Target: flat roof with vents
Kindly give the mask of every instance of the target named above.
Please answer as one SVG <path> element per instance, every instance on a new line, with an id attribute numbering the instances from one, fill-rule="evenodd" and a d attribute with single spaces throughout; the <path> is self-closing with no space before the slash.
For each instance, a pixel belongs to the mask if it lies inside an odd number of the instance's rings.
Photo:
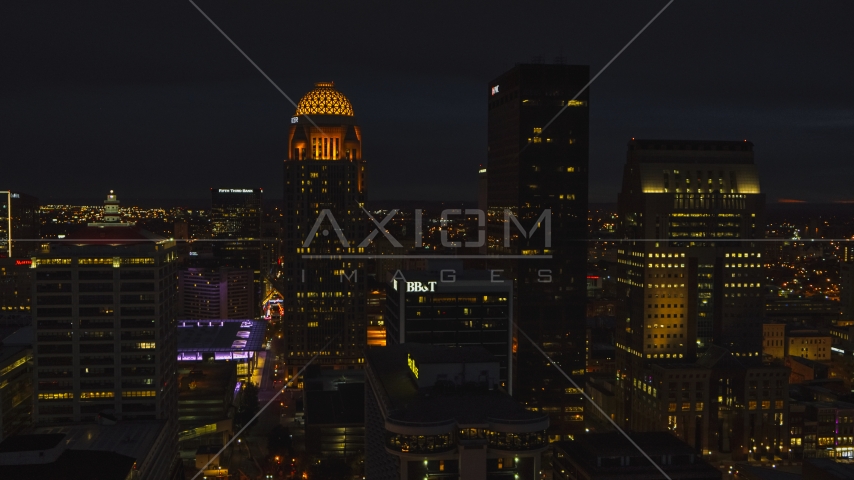
<path id="1" fill-rule="evenodd" d="M 217 320 L 178 320 L 178 361 L 194 361 L 203 360 L 212 356 L 216 360 L 248 359 L 254 357 L 255 352 L 264 350 L 264 344 L 267 322 L 258 320 L 240 319 L 221 319 Z"/>

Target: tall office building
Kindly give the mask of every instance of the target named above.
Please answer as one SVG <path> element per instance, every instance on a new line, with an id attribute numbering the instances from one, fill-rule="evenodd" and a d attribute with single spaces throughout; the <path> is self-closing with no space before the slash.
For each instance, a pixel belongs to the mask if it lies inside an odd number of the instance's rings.
<path id="1" fill-rule="evenodd" d="M 221 266 L 251 271 L 253 275 L 253 310 L 259 311 L 262 297 L 262 246 L 262 189 L 232 188 L 211 188 L 211 231 L 213 239 L 217 240 L 213 246 L 214 254 Z"/>
<path id="2" fill-rule="evenodd" d="M 66 242 L 51 246 L 50 251 L 38 253 L 33 259 L 33 307 L 35 332 L 34 355 L 34 424 L 46 424 L 92 421 L 102 417 L 118 420 L 159 420 L 175 433 L 169 437 L 177 442 L 176 329 L 176 243 L 109 216 L 104 223 L 92 223 L 68 236 Z M 114 194 L 108 202 L 119 204 Z"/>
<path id="3" fill-rule="evenodd" d="M 459 270 L 447 269 L 431 271 L 402 271 L 386 285 L 386 323 L 387 345 L 414 343 L 454 347 L 478 346 L 487 350 L 499 364 L 498 385 L 506 392 L 513 394 L 512 375 L 512 337 L 510 327 L 512 304 L 512 281 L 496 277 L 489 271 Z"/>
<path id="4" fill-rule="evenodd" d="M 761 246 L 756 240 L 764 237 L 764 194 L 760 193 L 758 173 L 753 157 L 753 144 L 748 142 L 655 140 L 631 140 L 628 145 L 628 153 L 618 205 L 622 241 L 618 248 L 617 341 L 617 420 L 639 429 L 632 414 L 642 407 L 644 389 L 639 384 L 653 379 L 647 370 L 650 364 L 692 362 L 698 353 L 714 343 L 724 347 L 735 355 L 753 357 L 761 354 L 763 305 L 762 288 L 765 278 Z"/>
<path id="5" fill-rule="evenodd" d="M 221 239 L 255 239 L 259 238 L 261 230 L 262 208 L 261 203 L 262 189 L 230 188 L 211 188 L 211 227 L 214 238 Z"/>
<path id="6" fill-rule="evenodd" d="M 283 332 L 286 345 L 286 370 L 292 376 L 330 341 L 335 339 L 318 361 L 322 366 L 340 368 L 362 368 L 366 338 L 366 281 L 363 260 L 337 257 L 362 253 L 365 249 L 357 245 L 366 237 L 366 219 L 362 211 L 365 198 L 365 163 L 362 158 L 361 133 L 350 102 L 328 82 L 322 82 L 301 98 L 292 120 L 288 139 L 289 153 L 284 162 L 284 178 L 283 305 L 284 309 Z"/>
<path id="7" fill-rule="evenodd" d="M 179 318 L 184 319 L 255 319 L 254 286 L 252 270 L 232 269 L 227 267 L 213 268 L 195 268 L 191 267 L 179 272 L 179 303 L 180 307 Z"/>
<path id="8" fill-rule="evenodd" d="M 505 255 L 539 255 L 530 259 L 498 261 L 493 265 L 506 270 L 503 274 L 515 280 L 514 323 L 534 340 L 581 385 L 585 371 L 586 240 L 587 236 L 589 96 L 587 90 L 575 97 L 589 79 L 589 66 L 527 64 L 517 66 L 490 82 L 488 94 L 488 148 L 487 185 L 489 253 Z M 552 413 L 550 435 L 569 435 L 583 430 L 583 397 L 543 357 L 523 336 L 516 334 L 513 342 L 517 345 L 514 396 L 530 407 Z M 523 233 L 504 215 L 509 211 L 527 231 Z M 504 238 L 506 225 L 515 233 L 506 245 Z M 550 244 L 546 239 L 545 231 L 551 226 Z M 540 226 L 532 235 L 530 228 Z"/>

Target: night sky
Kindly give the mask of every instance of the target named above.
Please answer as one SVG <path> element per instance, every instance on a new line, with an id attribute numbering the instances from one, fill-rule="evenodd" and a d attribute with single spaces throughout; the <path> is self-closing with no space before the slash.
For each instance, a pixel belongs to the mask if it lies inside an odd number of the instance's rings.
<path id="1" fill-rule="evenodd" d="M 209 198 L 209 186 L 262 187 L 269 198 L 282 197 L 282 165 L 293 108 L 187 0 L 144 2 L 81 2 L 5 1 L 0 8 L 0 150 L 0 185 L 39 196 L 42 202 L 101 198 L 110 189 L 133 201 L 197 201 Z M 200 1 L 196 2 L 295 102 L 318 81 L 332 81 L 351 101 L 363 131 L 370 200 L 475 200 L 477 166 L 486 162 L 487 82 L 513 66 L 541 55 L 548 63 L 561 54 L 569 64 L 589 64 L 595 74 L 667 1 L 384 2 L 263 0 Z M 822 202 L 854 200 L 854 27 L 854 1 L 676 1 L 591 87 L 590 193 L 593 202 L 615 202 L 629 138 L 752 140 L 768 202 L 784 198 Z"/>

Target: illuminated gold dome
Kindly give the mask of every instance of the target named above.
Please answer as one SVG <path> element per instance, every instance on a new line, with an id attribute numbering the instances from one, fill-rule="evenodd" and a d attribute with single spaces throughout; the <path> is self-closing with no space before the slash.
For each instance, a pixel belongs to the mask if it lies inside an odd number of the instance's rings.
<path id="1" fill-rule="evenodd" d="M 298 103 L 295 115 L 331 115 L 354 116 L 353 108 L 348 99 L 334 88 L 334 82 L 317 82 L 313 90 L 304 95 Z"/>

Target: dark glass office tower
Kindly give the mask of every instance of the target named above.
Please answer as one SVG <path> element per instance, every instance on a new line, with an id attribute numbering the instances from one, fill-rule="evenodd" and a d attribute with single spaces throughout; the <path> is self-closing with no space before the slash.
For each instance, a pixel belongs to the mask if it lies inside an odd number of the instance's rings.
<path id="1" fill-rule="evenodd" d="M 364 249 L 358 245 L 366 236 L 367 218 L 362 211 L 365 199 L 365 163 L 362 157 L 360 129 L 356 122 L 351 104 L 330 82 L 319 83 L 300 100 L 289 133 L 289 154 L 284 162 L 283 305 L 284 309 L 283 332 L 285 341 L 287 374 L 293 375 L 334 336 L 334 341 L 317 362 L 328 368 L 362 368 L 366 338 L 366 280 L 363 260 L 345 256 L 363 253 Z"/>
<path id="2" fill-rule="evenodd" d="M 509 394 L 513 394 L 512 377 L 512 337 L 509 327 L 512 308 L 512 281 L 492 277 L 492 272 L 477 270 L 459 271 L 451 269 L 426 271 L 400 271 L 386 285 L 385 313 L 386 345 L 413 343 L 459 347 L 476 346 L 485 348 L 499 363 L 498 384 Z"/>
<path id="3" fill-rule="evenodd" d="M 262 189 L 234 188 L 211 188 L 211 231 L 214 239 L 213 250 L 220 266 L 236 269 L 252 271 L 253 277 L 253 311 L 259 311 L 262 295 L 262 270 L 261 266 L 262 252 L 261 228 L 262 224 Z"/>
<path id="4" fill-rule="evenodd" d="M 487 194 L 489 225 L 489 253 L 495 255 L 531 255 L 530 259 L 492 260 L 490 266 L 507 270 L 503 274 L 516 280 L 514 310 L 515 324 L 532 338 L 582 386 L 584 382 L 586 349 L 585 334 L 587 209 L 588 205 L 588 142 L 589 120 L 587 91 L 573 99 L 589 79 L 589 66 L 528 64 L 519 65 L 489 83 Z M 514 396 L 529 406 L 551 414 L 550 435 L 568 435 L 583 431 L 583 396 L 518 333 L 514 337 L 516 356 Z M 505 221 L 505 212 L 514 215 L 528 232 L 524 236 L 512 221 Z M 551 242 L 546 243 L 546 220 L 542 215 L 550 210 Z M 510 242 L 504 243 L 505 226 L 509 222 Z M 536 225 L 541 227 L 531 235 L 529 230 Z"/>
<path id="5" fill-rule="evenodd" d="M 260 236 L 262 213 L 262 191 L 259 187 L 255 189 L 235 188 L 211 188 L 211 227 L 214 238 L 223 239 L 256 239 Z"/>
<path id="6" fill-rule="evenodd" d="M 762 349 L 763 286 L 765 279 L 763 251 L 757 240 L 764 237 L 764 194 L 760 193 L 758 170 L 754 163 L 753 144 L 746 141 L 633 140 L 629 142 L 622 189 L 618 201 L 620 236 L 624 239 L 618 248 L 618 285 L 616 315 L 617 419 L 634 429 L 642 428 L 636 420 L 645 400 L 639 393 L 652 378 L 648 371 L 648 365 L 689 362 L 714 342 L 738 356 L 758 357 Z"/>

